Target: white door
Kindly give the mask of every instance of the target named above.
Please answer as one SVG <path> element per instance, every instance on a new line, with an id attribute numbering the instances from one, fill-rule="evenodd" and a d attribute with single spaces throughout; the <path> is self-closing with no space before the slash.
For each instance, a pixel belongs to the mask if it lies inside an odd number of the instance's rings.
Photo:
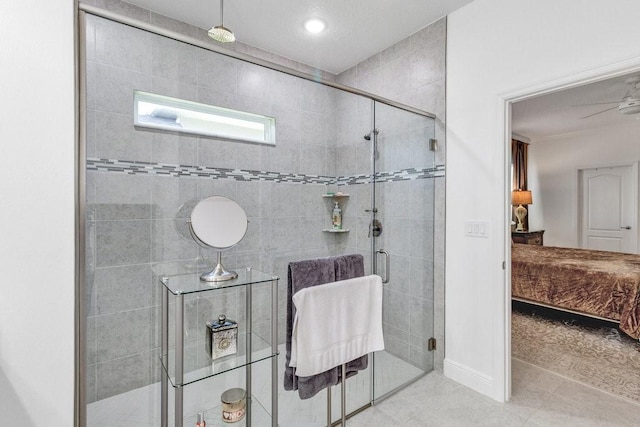
<path id="1" fill-rule="evenodd" d="M 581 170 L 582 202 L 582 248 L 619 252 L 637 253 L 637 171 L 634 166 L 603 167 Z"/>

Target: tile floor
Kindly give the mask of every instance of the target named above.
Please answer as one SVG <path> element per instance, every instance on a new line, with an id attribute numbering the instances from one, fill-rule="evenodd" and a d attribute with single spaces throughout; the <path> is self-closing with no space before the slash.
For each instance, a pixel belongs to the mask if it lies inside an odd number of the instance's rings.
<path id="1" fill-rule="evenodd" d="M 348 420 L 347 427 L 432 426 L 494 426 L 498 427 L 537 426 L 640 426 L 640 405 L 614 396 L 521 361 L 513 359 L 512 399 L 507 403 L 498 403 L 436 373 L 432 373 L 379 404 Z"/>
<path id="2" fill-rule="evenodd" d="M 401 426 L 411 427 L 434 426 L 450 427 L 463 426 L 529 427 L 556 426 L 568 427 L 577 426 L 640 426 L 640 405 L 582 384 L 514 358 L 513 363 L 512 400 L 506 403 L 498 403 L 467 388 L 437 373 L 433 372 L 392 396 L 348 420 L 347 427 L 384 427 Z M 136 390 L 124 400 L 121 396 L 108 399 L 101 403 L 89 405 L 90 419 L 88 425 L 116 427 L 126 426 L 159 425 L 155 417 L 159 411 L 158 404 L 159 396 L 156 391 L 135 397 Z M 309 423 L 298 418 L 293 424 L 283 419 L 281 425 L 300 427 L 308 425 L 323 426 L 319 419 Z M 269 421 L 261 424 L 256 418 L 254 426 L 270 425 Z M 118 418 L 113 417 L 116 409 L 120 413 Z M 281 411 L 286 415 L 287 409 L 281 406 Z"/>

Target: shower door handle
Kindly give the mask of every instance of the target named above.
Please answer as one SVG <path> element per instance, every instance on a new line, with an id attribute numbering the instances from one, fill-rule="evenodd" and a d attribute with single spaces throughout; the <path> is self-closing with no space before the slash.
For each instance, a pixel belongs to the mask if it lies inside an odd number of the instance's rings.
<path id="1" fill-rule="evenodd" d="M 386 259 L 385 266 L 385 276 L 382 280 L 382 283 L 387 283 L 389 282 L 390 272 L 390 256 L 388 252 L 385 250 L 381 249 L 376 252 L 376 257 L 378 253 L 379 254 L 384 254 Z"/>

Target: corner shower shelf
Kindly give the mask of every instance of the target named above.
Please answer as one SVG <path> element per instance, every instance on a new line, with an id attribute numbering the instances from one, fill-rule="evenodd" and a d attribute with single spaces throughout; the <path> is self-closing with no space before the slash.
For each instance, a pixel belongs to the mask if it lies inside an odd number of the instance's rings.
<path id="1" fill-rule="evenodd" d="M 237 270 L 238 275 L 236 279 L 220 282 L 204 282 L 200 280 L 200 273 L 191 272 L 182 274 L 162 275 L 159 280 L 162 293 L 161 339 L 162 343 L 160 360 L 162 368 L 161 377 L 161 427 L 168 427 L 169 401 L 169 383 L 174 387 L 174 405 L 175 427 L 182 427 L 186 421 L 189 426 L 190 418 L 184 418 L 184 387 L 196 382 L 245 368 L 245 388 L 247 396 L 252 396 L 251 377 L 252 364 L 271 359 L 271 415 L 263 410 L 270 419 L 271 427 L 277 427 L 278 423 L 277 339 L 278 301 L 278 277 L 247 268 Z M 199 299 L 207 296 L 202 293 L 222 291 L 226 293 L 233 288 L 243 288 L 245 295 L 245 318 L 238 335 L 237 354 L 214 360 L 210 359 L 205 350 L 205 336 L 194 339 L 185 338 L 185 295 L 197 294 Z M 253 285 L 271 285 L 271 335 L 268 342 L 252 331 L 252 294 Z M 249 427 L 252 423 L 253 407 L 264 409 L 253 397 L 246 402 L 253 402 L 247 409 L 245 417 L 241 425 Z M 173 334 L 173 343 L 169 347 L 169 318 L 171 313 L 173 320 L 173 330 L 179 332 Z M 177 271 L 174 266 L 165 269 L 161 266 L 156 266 L 155 271 Z M 260 425 L 265 425 L 260 411 L 256 411 L 255 416 Z M 220 313 L 208 313 L 212 317 Z"/>
<path id="2" fill-rule="evenodd" d="M 351 195 L 344 193 L 326 193 L 321 195 L 323 198 L 336 199 L 348 198 Z M 328 229 L 324 229 L 321 231 L 328 233 L 347 233 L 351 230 L 347 229 L 335 229 L 332 228 Z"/>
<path id="3" fill-rule="evenodd" d="M 345 193 L 339 194 L 335 194 L 335 193 L 333 194 L 323 194 L 322 197 L 325 198 L 345 198 L 351 196 L 348 194 L 343 194 Z"/>

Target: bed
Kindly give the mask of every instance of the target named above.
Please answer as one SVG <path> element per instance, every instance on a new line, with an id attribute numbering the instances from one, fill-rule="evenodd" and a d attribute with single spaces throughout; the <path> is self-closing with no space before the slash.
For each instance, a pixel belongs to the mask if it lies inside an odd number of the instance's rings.
<path id="1" fill-rule="evenodd" d="M 619 323 L 619 329 L 635 339 L 640 339 L 640 255 L 600 251 L 521 244 L 512 244 L 512 299 L 519 301 L 546 306 Z"/>

